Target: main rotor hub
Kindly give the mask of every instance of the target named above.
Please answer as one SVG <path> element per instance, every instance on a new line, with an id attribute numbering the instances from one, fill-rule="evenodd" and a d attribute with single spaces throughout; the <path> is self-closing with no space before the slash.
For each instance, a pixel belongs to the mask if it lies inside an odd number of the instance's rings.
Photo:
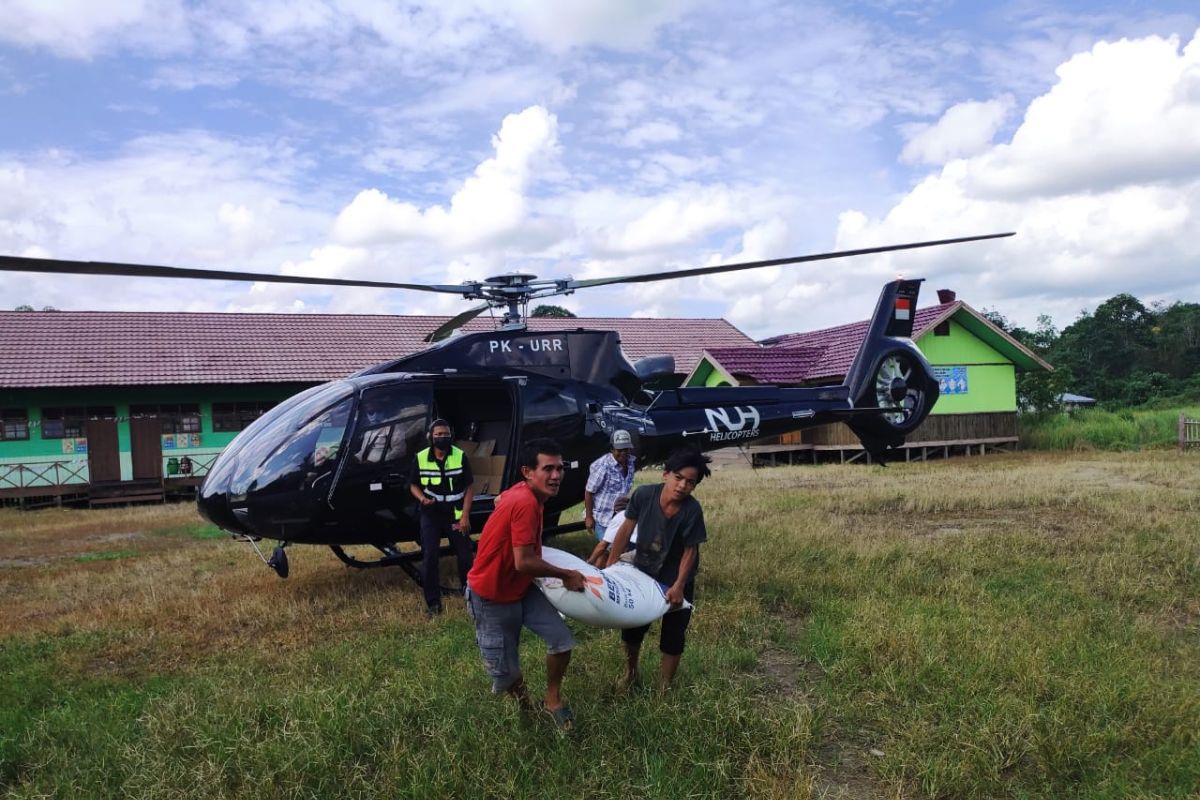
<path id="1" fill-rule="evenodd" d="M 500 275 L 487 278 L 485 283 L 489 286 L 506 287 L 527 287 L 537 276 L 532 274 L 511 272 Z"/>

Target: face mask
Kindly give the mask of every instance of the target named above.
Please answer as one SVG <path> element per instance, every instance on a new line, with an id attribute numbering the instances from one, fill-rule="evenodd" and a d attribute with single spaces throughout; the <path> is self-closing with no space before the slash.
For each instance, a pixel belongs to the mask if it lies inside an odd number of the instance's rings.
<path id="1" fill-rule="evenodd" d="M 433 446 L 438 449 L 447 452 L 451 449 L 452 443 L 452 437 L 435 437 L 433 440 Z"/>

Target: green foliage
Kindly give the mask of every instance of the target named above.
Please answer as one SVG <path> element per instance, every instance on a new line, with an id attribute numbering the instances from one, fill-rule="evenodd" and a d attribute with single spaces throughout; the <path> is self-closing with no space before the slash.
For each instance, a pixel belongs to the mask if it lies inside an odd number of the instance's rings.
<path id="1" fill-rule="evenodd" d="M 1052 412 L 1022 416 L 1020 423 L 1020 441 L 1022 448 L 1042 450 L 1087 450 L 1132 451 L 1176 446 L 1178 439 L 1178 419 L 1181 412 L 1192 418 L 1200 417 L 1200 407 L 1183 408 L 1173 407 L 1164 409 L 1082 409 L 1069 414 Z"/>
<path id="2" fill-rule="evenodd" d="M 1039 370 L 1022 372 L 1017 375 L 1018 407 L 1035 412 L 1041 412 L 1058 409 L 1060 405 L 1059 399 L 1062 394 L 1071 390 L 1073 376 L 1069 367 L 1053 363 L 1051 352 L 1060 334 L 1048 315 L 1039 315 L 1036 328 L 1031 331 L 1013 325 L 998 311 L 986 309 L 981 313 L 992 322 L 1040 357 L 1052 363 L 1057 368 L 1051 372 Z"/>
<path id="3" fill-rule="evenodd" d="M 532 317 L 557 318 L 576 318 L 576 315 L 569 310 L 561 306 L 543 304 L 534 308 L 530 315 Z"/>
<path id="4" fill-rule="evenodd" d="M 1133 405 L 1194 402 L 1200 398 L 1200 303 L 1157 304 L 1150 309 L 1130 294 L 1119 294 L 1102 303 L 1094 312 L 1083 311 L 1077 320 L 1059 333 L 1048 316 L 1039 316 L 1037 327 L 1031 331 L 1013 325 L 1003 314 L 993 309 L 983 309 L 984 316 L 1055 367 L 1054 373 L 1033 372 L 1018 374 L 1018 399 L 1021 408 L 1041 413 L 1058 407 L 1058 397 L 1066 391 L 1092 397 L 1111 409 Z"/>
<path id="5" fill-rule="evenodd" d="M 1104 302 L 1092 313 L 1085 312 L 1045 347 L 1045 357 L 1058 369 L 1070 376 L 1070 391 L 1093 397 L 1104 403 L 1118 406 L 1137 405 L 1169 397 L 1185 397 L 1193 400 L 1200 396 L 1200 383 L 1196 379 L 1200 366 L 1200 304 L 1182 303 L 1148 308 L 1129 294 L 1119 294 Z"/>

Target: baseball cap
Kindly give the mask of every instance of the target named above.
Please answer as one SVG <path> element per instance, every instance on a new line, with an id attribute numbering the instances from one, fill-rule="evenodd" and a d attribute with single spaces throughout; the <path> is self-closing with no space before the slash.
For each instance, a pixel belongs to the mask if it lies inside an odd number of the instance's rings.
<path id="1" fill-rule="evenodd" d="M 611 443 L 613 449 L 633 449 L 632 438 L 629 432 L 624 430 L 617 430 L 612 434 Z"/>

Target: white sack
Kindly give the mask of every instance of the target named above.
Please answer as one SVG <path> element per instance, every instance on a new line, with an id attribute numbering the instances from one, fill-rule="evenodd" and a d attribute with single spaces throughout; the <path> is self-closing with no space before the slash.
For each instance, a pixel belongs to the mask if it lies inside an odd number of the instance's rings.
<path id="1" fill-rule="evenodd" d="M 672 610 L 666 599 L 666 588 L 656 580 L 630 564 L 620 563 L 601 571 L 572 554 L 553 548 L 543 547 L 542 556 L 544 560 L 562 569 L 577 570 L 584 575 L 586 589 L 582 592 L 568 591 L 559 578 L 535 578 L 535 583 L 555 608 L 563 614 L 586 624 L 604 628 L 630 628 L 648 624 Z M 685 601 L 681 608 L 691 608 L 690 604 Z"/>

